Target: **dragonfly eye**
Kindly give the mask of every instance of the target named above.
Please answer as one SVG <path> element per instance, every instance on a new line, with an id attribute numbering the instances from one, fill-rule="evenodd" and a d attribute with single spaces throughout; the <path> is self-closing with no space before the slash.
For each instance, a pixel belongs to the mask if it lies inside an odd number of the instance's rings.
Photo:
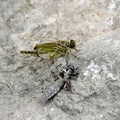
<path id="1" fill-rule="evenodd" d="M 75 41 L 74 40 L 70 40 L 70 48 L 74 48 L 73 49 L 75 48 Z"/>

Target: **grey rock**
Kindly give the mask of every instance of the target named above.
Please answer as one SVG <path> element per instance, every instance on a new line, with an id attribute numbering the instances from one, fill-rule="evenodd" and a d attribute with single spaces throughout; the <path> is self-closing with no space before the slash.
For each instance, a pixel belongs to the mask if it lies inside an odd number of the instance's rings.
<path id="1" fill-rule="evenodd" d="M 120 47 L 120 0 L 91 0 L 93 1 L 85 0 L 47 0 L 1 0 L 0 3 L 0 120 L 25 120 L 29 119 L 34 120 L 120 120 Z M 31 50 L 37 43 L 58 40 L 68 40 L 72 39 L 76 40 L 77 48 L 80 51 L 72 51 L 76 58 L 71 55 L 69 59 L 69 63 L 73 63 L 76 67 L 79 67 L 79 75 L 77 80 L 71 80 L 71 91 L 66 91 L 63 89 L 57 94 L 53 100 L 46 104 L 41 103 L 40 100 L 42 96 L 42 92 L 44 88 L 54 81 L 51 76 L 51 71 L 56 71 L 66 64 L 64 58 L 61 58 L 55 61 L 54 65 L 48 65 L 47 62 L 40 61 L 40 58 L 20 55 L 20 50 Z"/>

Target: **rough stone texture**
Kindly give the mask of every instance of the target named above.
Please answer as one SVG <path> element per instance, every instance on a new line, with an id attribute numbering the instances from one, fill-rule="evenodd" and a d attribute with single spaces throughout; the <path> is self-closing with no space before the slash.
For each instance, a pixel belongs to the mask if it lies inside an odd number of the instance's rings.
<path id="1" fill-rule="evenodd" d="M 120 33 L 120 0 L 1 0 L 0 3 L 0 120 L 119 120 L 120 118 Z M 36 43 L 50 41 L 59 39 L 66 40 L 75 39 L 77 44 L 77 48 L 81 50 L 73 53 L 80 59 L 77 59 L 71 56 L 69 62 L 71 62 L 78 66 L 80 73 L 77 80 L 72 80 L 72 88 L 71 92 L 62 90 L 57 94 L 53 100 L 46 104 L 41 103 L 40 101 L 43 89 L 49 84 L 53 82 L 51 75 L 51 71 L 57 71 L 59 64 L 65 64 L 62 58 L 56 61 L 54 65 L 49 66 L 38 58 L 20 55 L 19 50 L 29 50 L 33 48 Z"/>

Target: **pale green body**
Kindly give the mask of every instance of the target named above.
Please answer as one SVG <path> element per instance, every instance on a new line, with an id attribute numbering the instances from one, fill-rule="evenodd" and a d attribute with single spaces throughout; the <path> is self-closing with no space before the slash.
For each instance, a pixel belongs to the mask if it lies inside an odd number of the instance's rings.
<path id="1" fill-rule="evenodd" d="M 34 55 L 39 57 L 40 56 L 42 55 L 40 54 L 48 54 L 49 55 L 49 59 L 52 60 L 55 58 L 67 56 L 69 55 L 71 46 L 69 45 L 73 45 L 69 42 L 67 41 L 59 41 L 55 42 L 52 42 L 48 43 L 38 44 L 35 46 L 33 51 L 21 51 L 22 54 L 29 54 Z M 72 42 L 74 42 L 73 39 Z M 72 46 L 75 47 L 73 49 L 76 47 Z"/>

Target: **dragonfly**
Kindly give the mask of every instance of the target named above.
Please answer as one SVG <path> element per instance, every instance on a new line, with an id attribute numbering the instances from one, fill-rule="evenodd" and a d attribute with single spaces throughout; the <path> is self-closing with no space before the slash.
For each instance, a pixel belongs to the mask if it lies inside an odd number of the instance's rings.
<path id="1" fill-rule="evenodd" d="M 64 57 L 68 57 L 71 52 L 71 48 L 72 49 L 78 50 L 76 49 L 76 45 L 75 40 L 66 41 L 62 40 L 58 40 L 60 41 L 55 41 L 44 43 L 41 44 L 41 43 L 35 45 L 34 49 L 30 51 L 25 51 L 27 50 L 20 51 L 21 54 L 28 54 L 34 56 L 41 57 L 42 54 L 46 54 L 48 55 L 50 60 L 52 61 L 56 58 L 62 57 L 66 56 Z"/>

